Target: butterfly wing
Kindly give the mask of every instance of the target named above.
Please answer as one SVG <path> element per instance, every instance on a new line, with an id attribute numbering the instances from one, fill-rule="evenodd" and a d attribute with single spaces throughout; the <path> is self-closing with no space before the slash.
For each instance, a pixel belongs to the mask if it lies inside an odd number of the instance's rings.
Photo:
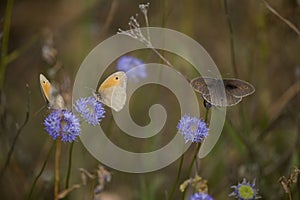
<path id="1" fill-rule="evenodd" d="M 54 88 L 55 89 L 50 90 L 50 99 L 49 104 L 50 108 L 57 109 L 65 109 L 65 103 L 64 99 L 60 93 L 59 92 L 59 91 Z"/>
<path id="2" fill-rule="evenodd" d="M 121 110 L 124 106 L 126 102 L 126 96 L 127 96 L 126 92 L 126 88 L 122 87 L 115 87 L 113 90 L 111 100 L 111 108 L 115 110 L 117 112 Z"/>
<path id="3" fill-rule="evenodd" d="M 191 85 L 194 89 L 196 91 L 203 95 L 208 95 L 209 93 L 209 91 L 206 83 L 204 78 L 200 77 L 198 77 L 194 79 L 190 82 Z M 213 79 L 207 78 L 206 80 L 211 82 L 212 80 Z"/>
<path id="4" fill-rule="evenodd" d="M 197 77 L 191 81 L 191 84 L 195 91 L 199 92 L 204 99 L 211 104 L 215 106 L 218 106 L 223 107 L 236 105 L 238 103 L 242 100 L 242 96 L 234 95 L 239 93 L 237 91 L 233 93 L 231 89 L 235 87 L 235 85 L 229 85 L 235 83 L 231 81 L 236 79 L 226 79 L 226 82 L 223 81 L 225 90 L 226 100 L 223 96 L 222 85 L 222 80 L 220 80 L 212 78 L 207 78 Z M 249 84 L 249 89 L 251 85 L 252 84 Z"/>
<path id="5" fill-rule="evenodd" d="M 43 74 L 40 74 L 40 84 L 42 92 L 42 93 L 48 104 L 50 108 L 55 109 L 64 109 L 65 107 L 65 103 L 63 98 L 57 89 L 54 87 L 53 86 Z"/>
<path id="6" fill-rule="evenodd" d="M 211 96 L 209 95 L 202 95 L 203 98 L 212 105 L 222 107 L 233 106 L 239 103 L 242 99 L 242 97 L 236 97 L 227 93 L 227 90 L 226 92 L 226 102 L 223 98 L 219 97 L 211 98 Z"/>
<path id="7" fill-rule="evenodd" d="M 118 112 L 119 111 L 124 107 L 126 100 L 126 93 L 127 77 L 125 73 L 125 72 L 120 71 L 114 73 L 107 78 L 100 86 L 98 90 L 98 97 L 99 101 Z"/>
<path id="8" fill-rule="evenodd" d="M 195 91 L 199 92 L 204 99 L 211 104 L 215 106 L 226 106 L 226 101 L 224 97 L 222 97 L 221 84 L 223 82 L 221 82 L 216 79 L 211 78 L 207 78 L 197 77 L 191 81 L 191 84 Z"/>
<path id="9" fill-rule="evenodd" d="M 50 100 L 50 91 L 52 86 L 51 84 L 46 78 L 43 74 L 40 74 L 40 84 L 41 92 L 44 98 L 47 102 L 48 104 Z"/>
<path id="10" fill-rule="evenodd" d="M 231 95 L 235 96 L 236 97 L 244 97 L 249 95 L 255 92 L 255 90 L 254 86 L 247 82 L 239 79 L 223 79 L 224 85 L 226 89 L 226 91 L 229 91 Z"/>

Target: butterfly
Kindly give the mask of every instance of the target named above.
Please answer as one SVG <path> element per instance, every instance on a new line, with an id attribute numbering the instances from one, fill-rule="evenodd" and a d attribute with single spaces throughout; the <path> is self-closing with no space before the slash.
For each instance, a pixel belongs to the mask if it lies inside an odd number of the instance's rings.
<path id="1" fill-rule="evenodd" d="M 255 90 L 254 86 L 247 82 L 239 79 L 229 78 L 222 79 L 197 77 L 197 78 L 192 79 L 190 83 L 193 88 L 196 92 L 199 92 L 206 102 L 210 103 L 211 105 L 223 107 L 236 105 L 237 104 L 241 101 L 243 97 L 253 94 Z M 223 92 L 221 91 L 222 89 L 222 84 L 223 82 L 226 96 L 226 102 L 225 100 L 222 96 Z"/>
<path id="2" fill-rule="evenodd" d="M 42 93 L 48 104 L 49 108 L 54 109 L 64 109 L 65 107 L 65 102 L 61 94 L 60 93 L 50 82 L 43 74 L 40 74 L 40 85 Z"/>
<path id="3" fill-rule="evenodd" d="M 127 77 L 126 73 L 122 71 L 119 71 L 112 74 L 107 78 L 106 78 L 97 90 L 93 94 L 96 99 L 100 102 L 106 105 L 111 108 L 117 112 L 121 110 L 124 106 L 126 102 L 126 98 L 127 96 L 126 91 L 127 81 Z"/>

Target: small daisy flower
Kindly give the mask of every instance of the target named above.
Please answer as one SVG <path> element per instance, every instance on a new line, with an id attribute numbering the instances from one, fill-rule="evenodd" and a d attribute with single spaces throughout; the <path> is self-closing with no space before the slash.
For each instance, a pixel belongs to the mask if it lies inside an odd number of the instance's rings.
<path id="1" fill-rule="evenodd" d="M 123 56 L 118 60 L 117 65 L 116 69 L 127 72 L 128 71 L 133 68 L 137 66 L 138 66 L 140 67 L 134 70 L 136 71 L 132 72 L 126 73 L 129 79 L 133 79 L 136 83 L 140 78 L 144 78 L 147 76 L 146 71 L 146 67 L 142 65 L 145 64 L 140 60 L 134 57 L 130 56 Z M 142 66 L 139 66 L 140 64 Z"/>
<path id="2" fill-rule="evenodd" d="M 195 118 L 197 117 L 192 117 L 188 115 L 184 115 L 179 122 L 177 126 L 178 132 L 183 135 L 186 142 L 190 141 L 195 143 L 202 142 L 208 135 L 208 131 L 207 124 L 201 119 Z"/>
<path id="3" fill-rule="evenodd" d="M 74 108 L 76 112 L 80 113 L 81 117 L 85 119 L 87 122 L 88 123 L 95 126 L 95 125 L 99 125 L 101 120 L 105 117 L 105 111 L 101 102 L 97 101 L 95 97 L 90 96 L 90 97 L 85 98 L 81 98 L 75 102 Z"/>
<path id="4" fill-rule="evenodd" d="M 194 193 L 190 198 L 189 200 L 214 200 L 211 196 L 205 193 Z"/>
<path id="5" fill-rule="evenodd" d="M 58 138 L 59 138 L 64 142 L 71 142 L 75 140 L 76 139 L 80 132 L 80 124 L 79 120 L 71 111 L 67 110 L 62 110 L 59 109 L 55 110 L 47 116 L 44 122 L 45 129 L 50 136 L 51 136 L 54 141 Z"/>
<path id="6" fill-rule="evenodd" d="M 239 184 L 235 186 L 235 185 L 231 187 L 235 190 L 228 196 L 232 196 L 239 200 L 253 200 L 261 198 L 258 195 L 258 189 L 255 189 L 255 179 L 252 184 L 249 182 L 244 178 L 242 182 L 243 183 L 237 183 Z"/>

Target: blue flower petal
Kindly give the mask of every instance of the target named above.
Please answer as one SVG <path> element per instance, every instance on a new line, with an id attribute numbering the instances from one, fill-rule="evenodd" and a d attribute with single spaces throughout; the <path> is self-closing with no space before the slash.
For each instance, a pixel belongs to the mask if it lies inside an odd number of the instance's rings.
<path id="1" fill-rule="evenodd" d="M 46 132 L 51 136 L 53 140 L 55 140 L 60 137 L 60 139 L 64 142 L 71 142 L 75 140 L 80 133 L 80 124 L 79 120 L 72 112 L 68 110 L 63 110 L 57 109 L 48 115 L 44 121 L 44 124 Z"/>
<path id="2" fill-rule="evenodd" d="M 201 119 L 195 118 L 197 117 L 192 117 L 188 115 L 184 115 L 179 122 L 177 126 L 178 132 L 183 135 L 186 142 L 190 141 L 195 143 L 202 142 L 208 135 L 208 131 L 207 124 Z"/>
<path id="3" fill-rule="evenodd" d="M 117 65 L 117 67 L 116 68 L 121 71 L 127 72 L 129 73 L 125 73 L 127 74 L 128 78 L 133 80 L 136 82 L 138 82 L 140 78 L 145 78 L 147 75 L 145 66 L 143 66 L 144 63 L 140 60 L 134 57 L 130 56 L 123 56 L 118 60 Z M 133 71 L 132 71 L 128 72 L 130 70 L 137 66 L 139 66 L 138 68 Z"/>
<path id="4" fill-rule="evenodd" d="M 105 117 L 105 111 L 103 107 L 103 104 L 98 101 L 93 97 L 92 96 L 85 98 L 81 98 L 75 102 L 74 108 L 76 112 L 80 113 L 81 117 L 90 124 L 96 126 L 94 125 L 99 125 L 101 120 Z"/>
<path id="5" fill-rule="evenodd" d="M 260 197 L 258 194 L 258 189 L 255 188 L 255 179 L 252 184 L 244 178 L 242 182 L 243 183 L 238 183 L 238 185 L 235 185 L 231 187 L 235 190 L 234 191 L 228 195 L 237 198 L 235 199 L 242 200 L 252 200 L 259 199 Z"/>
<path id="6" fill-rule="evenodd" d="M 214 200 L 211 196 L 205 193 L 194 193 L 190 198 L 189 200 Z"/>

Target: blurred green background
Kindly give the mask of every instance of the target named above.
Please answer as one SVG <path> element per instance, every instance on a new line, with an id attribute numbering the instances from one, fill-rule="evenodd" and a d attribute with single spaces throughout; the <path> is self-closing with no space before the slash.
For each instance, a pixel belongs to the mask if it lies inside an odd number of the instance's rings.
<path id="1" fill-rule="evenodd" d="M 228 9 L 232 30 L 231 34 L 223 1 L 191 0 L 181 1 L 161 0 L 152 0 L 148 12 L 150 26 L 165 27 L 179 31 L 198 41 L 207 51 L 216 63 L 223 77 L 232 77 L 246 80 L 255 86 L 256 92 L 243 100 L 240 104 L 227 110 L 226 122 L 221 137 L 212 152 L 206 157 L 200 160 L 200 175 L 208 181 L 209 193 L 216 199 L 229 199 L 230 187 L 245 177 L 251 180 L 256 179 L 256 184 L 263 199 L 288 199 L 278 180 L 282 176 L 288 176 L 293 166 L 299 166 L 300 158 L 300 119 L 300 44 L 299 35 L 269 10 L 261 0 L 242 1 L 228 0 Z M 30 114 L 29 121 L 21 131 L 14 148 L 10 162 L 1 178 L 0 199 L 25 199 L 33 181 L 44 161 L 52 143 L 50 138 L 43 129 L 43 121 L 49 112 L 45 107 L 45 102 L 40 91 L 39 74 L 43 73 L 53 82 L 66 91 L 66 98 L 70 101 L 70 93 L 77 70 L 85 57 L 97 44 L 116 33 L 119 28 L 128 29 L 129 17 L 139 13 L 138 19 L 143 27 L 144 20 L 137 5 L 147 2 L 132 0 L 72 0 L 55 1 L 21 0 L 14 0 L 12 7 L 10 30 L 8 37 L 7 54 L 5 43 L 5 17 L 7 1 L 0 1 L 1 68 L 7 67 L 2 77 L 0 120 L 0 170 L 4 167 L 10 149 L 18 130 L 16 123 L 20 126 L 25 119 L 27 99 L 26 84 L 30 86 Z M 101 200 L 124 200 L 141 199 L 145 200 L 164 199 L 174 183 L 178 169 L 179 161 L 161 170 L 145 174 L 131 174 L 119 172 L 108 168 L 112 173 L 112 181 L 106 185 Z M 167 137 L 161 135 L 149 141 L 143 140 L 141 144 L 152 150 L 154 144 L 163 145 L 176 134 L 176 125 L 181 116 L 178 103 L 174 95 L 165 88 L 145 86 L 138 90 L 130 104 L 133 119 L 140 125 L 149 123 L 148 108 L 154 103 L 161 103 L 168 111 L 167 124 L 161 133 L 166 133 Z M 74 145 L 70 185 L 81 182 L 79 167 L 93 172 L 99 163 L 87 151 L 78 138 Z M 46 167 L 34 190 L 33 199 L 53 199 L 54 150 Z M 271 0 L 270 5 L 297 27 L 300 27 L 300 2 L 296 0 Z M 101 126 L 111 131 L 111 139 L 119 145 L 128 147 L 132 139 L 122 136 L 118 137 L 121 133 L 115 125 L 111 126 L 111 112 L 106 107 L 107 115 Z M 164 54 L 177 69 L 190 78 L 197 76 L 191 66 L 175 56 Z M 63 189 L 68 163 L 68 155 L 70 144 L 63 144 L 61 163 L 61 188 Z M 70 193 L 68 199 L 91 199 L 91 186 L 84 186 Z M 145 62 L 163 62 L 150 50 L 131 53 Z M 195 147 L 191 146 L 186 155 L 180 182 L 184 181 Z M 47 52 L 49 56 L 53 55 L 59 62 L 57 66 L 43 56 L 42 48 L 53 47 Z M 292 186 L 293 199 L 300 199 L 300 183 Z M 230 36 L 234 42 L 234 54 L 231 53 Z M 174 199 L 181 199 L 181 193 L 177 189 Z M 7 64 L 3 64 L 3 57 L 8 55 L 10 59 Z M 143 94 L 156 94 L 145 101 Z M 107 75 L 116 70 L 113 66 L 107 71 Z M 199 107 L 204 113 L 204 108 L 199 97 Z M 232 56 L 235 60 L 237 75 L 234 69 Z"/>

